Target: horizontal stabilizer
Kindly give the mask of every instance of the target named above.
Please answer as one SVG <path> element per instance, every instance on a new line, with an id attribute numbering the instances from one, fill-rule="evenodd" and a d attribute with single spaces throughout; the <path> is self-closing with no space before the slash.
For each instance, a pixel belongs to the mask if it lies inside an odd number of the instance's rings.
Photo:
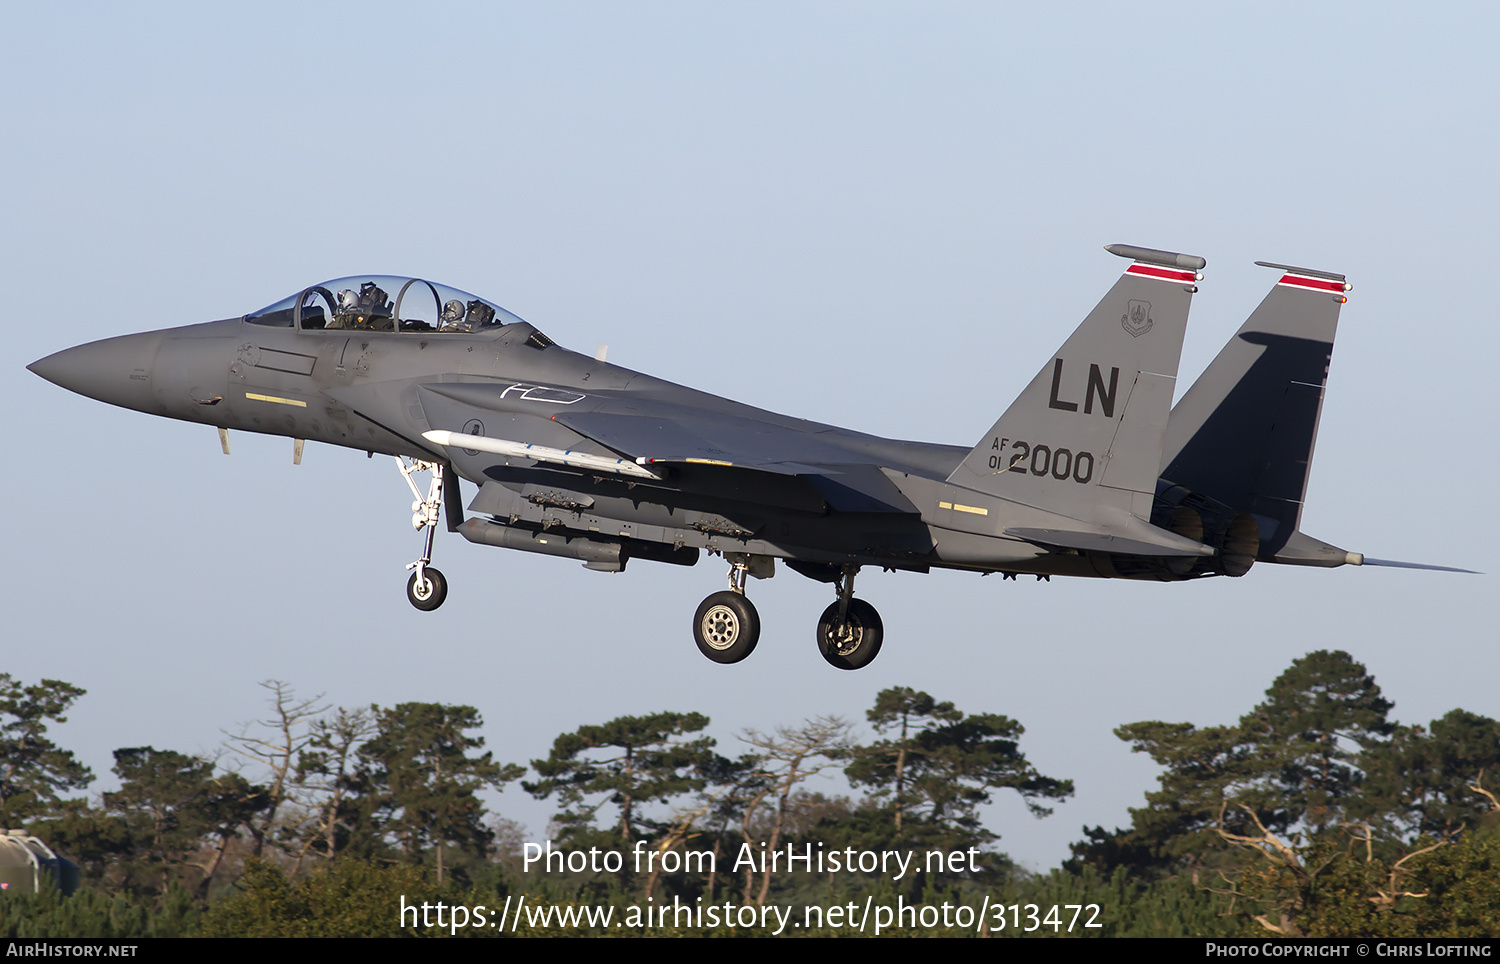
<path id="1" fill-rule="evenodd" d="M 1475 571 L 1456 567 L 1369 558 L 1357 552 L 1351 552 L 1309 536 L 1298 529 L 1268 561 L 1273 563 L 1332 568 L 1345 565 L 1401 568 L 1479 574 Z"/>
<path id="2" fill-rule="evenodd" d="M 1359 565 L 1451 572 L 1473 574 L 1483 574 L 1477 571 L 1461 568 L 1437 565 L 1378 559 L 1363 557 Z"/>
<path id="3" fill-rule="evenodd" d="M 1307 535 L 1299 530 L 1292 533 L 1283 546 L 1275 551 L 1266 561 L 1281 564 L 1328 568 L 1360 564 L 1362 557 L 1358 554 Z"/>

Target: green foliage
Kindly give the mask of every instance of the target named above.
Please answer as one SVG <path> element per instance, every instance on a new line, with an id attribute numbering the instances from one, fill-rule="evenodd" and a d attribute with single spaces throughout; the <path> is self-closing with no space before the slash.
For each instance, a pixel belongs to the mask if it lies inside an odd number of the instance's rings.
<path id="1" fill-rule="evenodd" d="M 1317 834 L 1310 843 L 1283 851 L 1265 847 L 1257 860 L 1215 889 L 1226 901 L 1225 908 L 1238 917 L 1241 936 L 1360 937 L 1418 938 L 1500 936 L 1500 836 L 1470 835 L 1454 844 L 1428 842 L 1399 857 L 1383 859 L 1360 837 L 1341 830 Z"/>
<path id="2" fill-rule="evenodd" d="M 362 811 L 376 834 L 393 836 L 405 861 L 420 862 L 429 848 L 434 848 L 439 880 L 443 877 L 444 845 L 453 844 L 477 857 L 487 854 L 493 833 L 482 823 L 484 809 L 476 795 L 484 788 L 500 789 L 507 782 L 520 778 L 524 770 L 512 764 L 497 764 L 490 753 L 471 757 L 470 752 L 483 748 L 483 739 L 466 733 L 483 725 L 478 711 L 472 707 L 425 703 L 403 703 L 392 709 L 371 708 L 377 732 L 358 749 L 358 765 L 350 784 L 363 796 Z"/>
<path id="3" fill-rule="evenodd" d="M 1368 772 L 1363 801 L 1354 814 L 1359 819 L 1375 822 L 1389 834 L 1411 836 L 1426 834 L 1442 839 L 1476 826 L 1476 816 L 1487 808 L 1488 799 L 1480 790 L 1500 794 L 1500 722 L 1456 708 L 1429 726 L 1398 727 L 1393 740 L 1366 753 L 1364 764 Z"/>
<path id="4" fill-rule="evenodd" d="M 1238 921 L 1222 915 L 1219 900 L 1186 877 L 1148 881 L 1120 867 L 1107 877 L 1088 866 L 1076 873 L 1058 869 L 1043 875 L 1014 878 L 995 899 L 1004 905 L 1035 905 L 1040 908 L 1098 905 L 1098 915 L 1084 914 L 1080 923 L 1096 922 L 1097 928 L 1076 926 L 1071 935 L 1061 930 L 1041 927 L 1031 931 L 1011 927 L 991 932 L 997 937 L 1143 937 L 1166 938 L 1195 937 L 1225 937 L 1238 933 Z"/>
<path id="5" fill-rule="evenodd" d="M 1074 846 L 1074 869 L 1086 863 L 1106 870 L 1125 865 L 1140 873 L 1162 875 L 1194 868 L 1212 870 L 1242 859 L 1221 845 L 1219 829 L 1248 833 L 1256 826 L 1281 835 L 1298 828 L 1313 831 L 1338 823 L 1362 807 L 1357 798 L 1371 754 L 1381 751 L 1396 726 L 1385 718 L 1391 707 L 1365 668 L 1343 652 L 1317 651 L 1297 660 L 1266 690 L 1266 699 L 1232 726 L 1197 727 L 1188 723 L 1141 722 L 1118 727 L 1115 734 L 1165 768 L 1156 791 L 1147 793 L 1147 807 L 1131 810 L 1132 827 L 1109 834 L 1101 828 L 1086 829 L 1089 840 Z"/>
<path id="6" fill-rule="evenodd" d="M 248 861 L 237 893 L 216 903 L 204 918 L 201 937 L 419 937 L 451 936 L 452 927 L 437 927 L 436 905 L 474 907 L 495 906 L 495 892 L 435 885 L 423 870 L 409 865 L 382 865 L 362 860 L 340 860 L 301 880 L 291 881 L 282 871 L 262 861 Z M 497 936 L 490 928 L 467 926 L 458 928 L 457 936 Z M 408 909 L 403 926 L 402 907 L 419 908 L 424 902 L 431 906 L 425 927 L 419 914 Z M 444 915 L 444 922 L 451 925 L 452 915 Z"/>
<path id="7" fill-rule="evenodd" d="M 1477 936 L 1500 937 L 1500 832 L 1467 835 L 1455 845 L 1443 847 L 1418 857 L 1413 871 L 1410 889 L 1426 895 L 1403 902 L 1394 909 L 1405 917 L 1412 936 L 1448 937 L 1453 936 Z"/>
<path id="8" fill-rule="evenodd" d="M 912 834 L 914 825 L 925 827 L 929 838 L 935 833 L 950 840 L 931 839 L 932 845 L 952 848 L 995 839 L 979 822 L 977 807 L 990 801 L 992 790 L 1015 789 L 1037 817 L 1052 812 L 1040 803 L 1043 799 L 1065 799 L 1073 793 L 1072 782 L 1042 776 L 1017 748 L 1024 729 L 1018 722 L 997 714 L 964 715 L 950 702 L 937 702 L 929 694 L 902 687 L 882 691 L 867 716 L 877 732 L 894 734 L 873 744 L 852 748 L 845 772 L 852 785 L 870 787 L 874 798 L 889 812 L 896 837 Z"/>
<path id="9" fill-rule="evenodd" d="M 1424 727 L 1397 726 L 1374 679 L 1345 652 L 1316 652 L 1294 662 L 1235 725 L 1208 727 L 1148 720 L 1115 731 L 1164 767 L 1159 783 L 1126 830 L 1089 829 L 1065 869 L 1029 876 L 989 848 L 996 836 L 978 817 L 997 790 L 1015 789 L 1038 817 L 1072 792 L 1072 783 L 1041 776 L 1018 749 L 1022 726 L 999 714 L 967 714 L 910 687 L 884 690 L 867 715 L 879 739 L 857 746 L 843 721 L 828 717 L 742 736 L 751 750 L 735 762 L 715 754 L 702 713 L 668 713 L 621 718 L 561 735 L 526 789 L 539 798 L 559 797 L 561 847 L 714 853 L 718 869 L 688 863 L 620 874 L 528 872 L 490 858 L 496 822 L 486 822 L 478 794 L 522 776 L 523 768 L 496 763 L 473 732 L 481 723 L 474 708 L 418 703 L 324 716 L 276 685 L 275 740 L 238 736 L 264 785 L 189 755 L 147 747 L 118 749 L 115 768 L 122 785 L 95 805 L 57 796 L 89 773 L 45 739 L 45 730 L 83 691 L 52 680 L 28 689 L 0 674 L 0 735 L 14 753 L 0 764 L 0 813 L 32 814 L 31 830 L 81 865 L 88 884 L 74 896 L 7 894 L 1 931 L 8 936 L 436 936 L 451 933 L 452 915 L 439 922 L 436 905 L 497 908 L 521 879 L 531 908 L 612 908 L 626 927 L 529 925 L 529 935 L 689 936 L 703 931 L 638 923 L 644 907 L 666 903 L 843 907 L 848 904 L 1023 907 L 983 928 L 995 936 L 1067 936 L 1036 916 L 1051 909 L 1097 905 L 1096 928 L 1075 927 L 1073 936 L 1500 936 L 1500 723 L 1459 709 Z M 733 867 L 739 854 L 788 848 L 910 851 L 914 858 L 905 876 Z M 870 795 L 861 803 L 809 791 L 806 779 L 834 765 Z M 960 936 L 977 931 L 898 925 L 884 936 Z M 281 847 L 281 863 L 244 859 L 264 841 Z M 929 874 L 925 855 L 934 850 L 965 858 Z M 462 936 L 499 936 L 490 926 L 464 926 Z M 763 931 L 723 927 L 722 936 L 762 936 Z M 801 935 L 850 933 L 833 923 Z M 617 808 L 603 829 L 594 820 L 605 806 Z"/>
<path id="10" fill-rule="evenodd" d="M 1252 751 L 1243 745 L 1236 727 L 1197 727 L 1187 723 L 1171 724 L 1151 721 L 1126 725 L 1114 730 L 1116 736 L 1131 743 L 1133 751 L 1146 753 L 1165 770 L 1159 777 L 1159 789 L 1146 793 L 1147 807 L 1131 810 L 1132 827 L 1110 833 L 1100 828 L 1085 828 L 1088 841 L 1073 846 L 1074 860 L 1068 865 L 1076 871 L 1086 864 L 1106 872 L 1124 866 L 1133 873 L 1153 878 L 1195 867 L 1212 867 L 1225 851 L 1216 831 L 1217 818 L 1229 799 L 1238 799 L 1274 825 L 1282 813 L 1272 798 L 1258 792 L 1255 781 L 1260 769 Z"/>
<path id="11" fill-rule="evenodd" d="M 161 900 L 123 893 L 111 895 L 101 890 L 85 888 L 65 898 L 52 886 L 36 894 L 6 894 L 3 899 L 4 912 L 0 916 L 0 937 L 15 939 L 48 938 L 102 938 L 107 939 L 196 936 L 201 917 L 197 902 L 189 892 L 180 886 L 173 886 Z"/>
<path id="12" fill-rule="evenodd" d="M 103 795 L 105 809 L 122 820 L 130 849 L 117 862 L 125 888 L 141 892 L 165 893 L 174 881 L 186 883 L 205 895 L 227 844 L 253 815 L 266 807 L 265 788 L 253 786 L 236 774 L 215 775 L 212 762 L 173 751 L 139 747 L 116 750 L 114 771 L 122 782 L 120 790 Z M 192 860 L 210 839 L 217 845 L 206 861 L 195 865 Z M 102 830 L 108 827 L 107 820 L 94 822 Z"/>
<path id="13" fill-rule="evenodd" d="M 85 799 L 68 800 L 58 807 L 52 818 L 33 822 L 29 828 L 31 832 L 48 843 L 54 851 L 68 856 L 79 868 L 84 881 L 95 886 L 104 886 L 107 877 L 119 877 L 115 869 L 133 858 L 137 841 L 127 821 L 121 817 L 90 805 Z"/>
<path id="14" fill-rule="evenodd" d="M 61 750 L 46 737 L 47 722 L 66 723 L 66 711 L 87 691 L 62 681 L 43 679 L 40 684 L 25 686 L 8 674 L 0 673 L 0 827 L 18 827 L 24 820 L 53 811 L 60 803 L 59 792 L 85 788 L 94 779 L 90 769 L 78 763 L 71 751 Z"/>
<path id="15" fill-rule="evenodd" d="M 102 807 L 95 807 L 82 800 L 65 801 L 51 819 L 33 822 L 30 830 L 79 865 L 84 881 L 109 893 L 127 893 L 138 897 L 165 896 L 176 887 L 187 887 L 203 901 L 221 868 L 223 856 L 254 816 L 266 807 L 266 791 L 236 774 L 216 774 L 210 762 L 173 751 L 136 747 L 116 750 L 114 771 L 121 781 L 120 790 L 102 795 Z"/>
<path id="16" fill-rule="evenodd" d="M 1396 728 L 1386 717 L 1393 705 L 1384 698 L 1370 673 L 1344 651 L 1319 651 L 1298 659 L 1267 689 L 1266 700 L 1240 721 L 1241 739 L 1255 751 L 1259 771 L 1258 782 L 1277 796 L 1284 826 L 1300 822 L 1315 831 L 1337 823 L 1344 815 L 1345 804 L 1358 788 L 1363 775 L 1358 759 L 1361 752 L 1373 749 Z"/>
<path id="17" fill-rule="evenodd" d="M 607 803 L 620 810 L 614 842 L 621 845 L 665 828 L 665 824 L 638 811 L 643 806 L 704 788 L 705 774 L 721 764 L 713 751 L 715 741 L 708 737 L 685 739 L 686 735 L 701 732 L 710 720 L 702 714 L 665 712 L 639 717 L 621 717 L 601 725 L 589 725 L 558 737 L 547 760 L 534 760 L 531 765 L 543 779 L 522 784 L 528 792 L 542 800 L 556 793 L 566 809 L 556 817 L 566 840 L 580 841 L 591 827 L 594 814 Z"/>
<path id="18" fill-rule="evenodd" d="M 1399 726 L 1387 718 L 1391 706 L 1364 668 L 1345 653 L 1319 651 L 1298 660 L 1267 690 L 1267 699 L 1232 726 L 1200 728 L 1184 723 L 1143 722 L 1121 727 L 1115 733 L 1165 767 L 1157 790 L 1147 794 L 1147 807 L 1132 810 L 1132 827 L 1122 830 L 1086 829 L 1088 840 L 1074 845 L 1073 873 L 1100 867 L 1162 882 L 1181 873 L 1221 897 L 1219 908 L 1243 936 L 1455 936 L 1494 933 L 1500 888 L 1493 870 L 1497 838 L 1484 829 L 1500 819 L 1500 806 L 1483 791 L 1482 774 L 1500 762 L 1500 723 L 1457 709 L 1427 728 Z"/>

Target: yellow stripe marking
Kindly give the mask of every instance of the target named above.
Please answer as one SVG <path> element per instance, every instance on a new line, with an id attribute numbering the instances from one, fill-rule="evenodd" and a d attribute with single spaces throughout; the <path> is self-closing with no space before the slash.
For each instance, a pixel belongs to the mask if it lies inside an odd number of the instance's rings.
<path id="1" fill-rule="evenodd" d="M 947 509 L 974 514 L 983 515 L 988 515 L 988 508 L 977 507 L 940 501 L 938 504 L 940 509 Z"/>
<path id="2" fill-rule="evenodd" d="M 246 392 L 245 396 L 247 399 L 292 406 L 306 408 L 308 404 L 304 401 L 261 394 Z"/>
<path id="3" fill-rule="evenodd" d="M 720 466 L 727 466 L 732 467 L 732 463 L 728 461 L 717 460 L 697 458 L 686 458 L 684 461 L 688 463 L 699 464 L 704 464 Z"/>

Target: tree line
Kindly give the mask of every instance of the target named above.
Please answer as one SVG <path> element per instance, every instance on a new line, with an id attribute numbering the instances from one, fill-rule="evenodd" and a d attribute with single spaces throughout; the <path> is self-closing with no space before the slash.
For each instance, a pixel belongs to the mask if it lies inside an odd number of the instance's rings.
<path id="1" fill-rule="evenodd" d="M 867 894 L 915 901 L 989 894 L 1001 899 L 1109 905 L 1107 934 L 1500 934 L 1500 722 L 1459 709 L 1424 726 L 1398 723 L 1372 677 L 1348 653 L 1321 651 L 1296 660 L 1236 724 L 1215 726 L 1145 721 L 1120 726 L 1115 734 L 1163 767 L 1158 786 L 1120 829 L 1086 828 L 1068 863 L 1044 875 L 1026 875 L 1005 858 L 979 810 L 999 793 L 1015 791 L 1037 817 L 1074 793 L 1073 783 L 1039 773 L 1020 750 L 1023 726 L 1002 714 L 966 712 L 920 691 L 898 686 L 876 695 L 863 737 L 849 721 L 829 716 L 740 734 L 739 753 L 725 756 L 700 712 L 663 712 L 588 724 L 556 737 L 547 756 L 525 766 L 495 760 L 477 733 L 483 721 L 474 707 L 429 703 L 347 709 L 297 697 L 286 683 L 266 682 L 269 715 L 228 738 L 219 761 L 146 746 L 114 751 L 119 790 L 83 798 L 94 774 L 46 735 L 85 691 L 55 679 L 27 685 L 0 673 L 0 826 L 27 829 L 80 866 L 84 888 L 72 898 L 38 897 L 34 929 L 97 905 L 111 928 L 158 933 L 367 933 L 395 922 L 344 896 L 337 913 L 311 896 L 324 888 L 429 888 L 490 899 L 519 892 L 577 901 L 670 900 L 803 904 Z M 544 875 L 521 873 L 521 828 L 485 811 L 489 793 L 513 785 L 558 807 L 546 837 L 571 850 L 713 853 L 712 869 L 665 859 Z M 975 852 L 978 860 L 931 871 L 920 858 L 908 877 L 795 872 L 733 860 L 747 845 L 754 851 L 807 845 L 860 851 Z M 854 795 L 820 793 L 810 779 L 837 770 Z M 21 917 L 11 915 L 10 936 L 39 936 Z"/>
<path id="2" fill-rule="evenodd" d="M 1164 768 L 1158 783 L 1124 829 L 1085 828 L 1085 839 L 1073 845 L 1069 871 L 1121 872 L 1143 882 L 1186 877 L 1238 915 L 1248 934 L 1286 936 L 1500 934 L 1500 722 L 1459 708 L 1425 725 L 1400 723 L 1390 717 L 1393 706 L 1364 666 L 1342 651 L 1317 651 L 1295 661 L 1267 688 L 1265 699 L 1233 724 L 1201 727 L 1189 723 L 1139 722 L 1118 727 L 1115 734 Z"/>

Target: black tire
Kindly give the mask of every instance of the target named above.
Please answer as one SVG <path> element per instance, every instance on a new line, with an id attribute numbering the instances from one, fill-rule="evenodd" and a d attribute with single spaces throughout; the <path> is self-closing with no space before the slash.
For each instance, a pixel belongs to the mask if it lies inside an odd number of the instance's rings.
<path id="1" fill-rule="evenodd" d="M 721 664 L 736 663 L 748 657 L 757 645 L 760 633 L 760 624 L 758 612 L 748 598 L 738 592 L 722 591 L 708 596 L 699 606 L 693 618 L 693 632 L 696 644 L 702 653 L 710 659 Z"/>
<path id="2" fill-rule="evenodd" d="M 829 606 L 820 617 L 817 629 L 817 640 L 820 653 L 829 664 L 839 669 L 852 670 L 861 668 L 873 661 L 880 651 L 883 640 L 883 625 L 876 608 L 861 599 L 851 599 L 847 611 L 847 631 L 843 637 L 838 637 L 836 624 L 839 606 L 837 602 Z"/>
<path id="3" fill-rule="evenodd" d="M 407 584 L 407 597 L 412 606 L 421 611 L 434 611 L 443 604 L 448 591 L 448 585 L 442 573 L 433 567 L 424 567 L 425 581 L 424 586 L 418 587 L 418 574 L 414 570 Z"/>

